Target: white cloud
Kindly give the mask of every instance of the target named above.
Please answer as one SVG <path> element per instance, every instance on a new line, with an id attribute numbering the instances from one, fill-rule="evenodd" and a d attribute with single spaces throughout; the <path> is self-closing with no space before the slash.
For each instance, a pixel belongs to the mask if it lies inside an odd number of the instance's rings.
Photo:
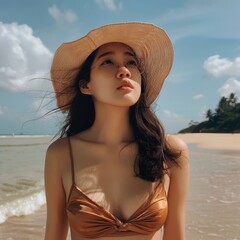
<path id="1" fill-rule="evenodd" d="M 228 76 L 232 77 L 236 77 L 240 76 L 240 57 L 234 58 L 236 59 L 231 60 L 227 58 L 222 58 L 218 55 L 214 55 L 209 57 L 205 61 L 203 65 L 203 67 L 207 72 L 215 77 Z"/>
<path id="2" fill-rule="evenodd" d="M 40 38 L 34 36 L 31 28 L 27 24 L 20 25 L 16 23 L 7 24 L 0 22 L 0 50 L 1 54 L 0 63 L 0 89 L 17 92 L 24 91 L 31 89 L 31 86 L 35 88 L 31 90 L 39 90 L 39 87 L 43 88 L 43 84 L 41 80 L 31 81 L 30 80 L 36 77 L 49 77 L 48 75 L 52 58 L 52 54 L 49 50 L 42 42 Z M 45 90 L 49 85 L 44 84 Z"/>
<path id="3" fill-rule="evenodd" d="M 62 11 L 54 4 L 53 6 L 48 8 L 48 11 L 49 13 L 56 21 L 61 23 L 64 22 L 72 23 L 76 21 L 78 18 L 76 14 L 73 10 L 70 9 Z"/>
<path id="4" fill-rule="evenodd" d="M 222 87 L 218 89 L 219 94 L 222 96 L 228 97 L 230 93 L 234 93 L 239 95 L 240 97 L 240 81 L 236 80 L 238 79 L 231 78 L 227 80 Z"/>
<path id="5" fill-rule="evenodd" d="M 122 9 L 122 4 L 120 3 L 117 5 L 114 0 L 95 0 L 95 1 L 98 5 L 107 9 L 111 11 L 116 11 Z"/>
<path id="6" fill-rule="evenodd" d="M 240 95 L 240 81 L 236 78 L 240 77 L 240 57 L 236 57 L 236 58 L 232 60 L 227 58 L 222 58 L 218 55 L 214 55 L 207 58 L 207 59 L 204 63 L 203 67 L 207 72 L 215 77 L 221 77 L 225 76 L 230 77 L 218 90 L 218 93 L 222 96 L 229 96 L 230 93 L 234 93 L 238 95 Z"/>
<path id="7" fill-rule="evenodd" d="M 168 110 L 165 110 L 163 111 L 164 117 L 169 118 L 178 118 L 178 115 L 177 114 L 173 112 Z"/>
<path id="8" fill-rule="evenodd" d="M 198 100 L 203 98 L 205 96 L 202 94 L 196 94 L 198 95 L 194 95 L 193 98 L 194 100 Z"/>

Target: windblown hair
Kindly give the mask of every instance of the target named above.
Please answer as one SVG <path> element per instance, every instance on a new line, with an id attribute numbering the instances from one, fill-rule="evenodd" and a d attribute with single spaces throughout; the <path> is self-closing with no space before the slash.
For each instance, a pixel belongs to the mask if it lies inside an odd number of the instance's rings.
<path id="1" fill-rule="evenodd" d="M 177 160 L 181 153 L 169 147 L 165 138 L 164 128 L 163 127 L 151 108 L 146 104 L 145 87 L 145 80 L 142 73 L 142 82 L 141 95 L 137 103 L 130 107 L 130 123 L 134 133 L 135 140 L 138 146 L 138 152 L 134 164 L 134 170 L 136 177 L 139 177 L 145 180 L 153 182 L 158 180 L 162 181 L 163 177 L 167 170 L 167 168 L 173 164 L 178 165 Z M 82 93 L 79 89 L 87 84 L 90 80 L 90 68 L 98 50 L 91 53 L 81 67 L 74 83 L 66 92 L 71 92 L 75 94 L 72 101 L 69 104 L 68 109 L 69 107 L 68 113 L 63 126 L 60 132 L 60 138 L 67 136 L 71 136 L 76 134 L 91 127 L 95 118 L 95 113 L 94 104 L 91 96 Z"/>

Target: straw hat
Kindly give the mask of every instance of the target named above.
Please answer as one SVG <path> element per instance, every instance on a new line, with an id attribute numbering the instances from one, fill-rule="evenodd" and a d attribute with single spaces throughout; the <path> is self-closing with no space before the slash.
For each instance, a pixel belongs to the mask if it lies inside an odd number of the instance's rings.
<path id="1" fill-rule="evenodd" d="M 165 79 L 169 73 L 173 63 L 173 47 L 171 41 L 166 33 L 163 29 L 151 24 L 145 23 L 131 22 L 129 23 L 124 23 L 112 24 L 100 27 L 91 31 L 85 36 L 75 41 L 64 43 L 59 47 L 55 53 L 51 68 L 51 77 L 57 100 L 57 106 L 60 107 L 63 112 L 69 110 L 66 106 L 72 99 L 76 93 L 69 93 L 63 94 L 64 89 L 72 85 L 76 76 L 79 71 L 80 67 L 89 55 L 92 52 L 102 45 L 111 42 L 118 42 L 126 44 L 132 48 L 141 62 L 145 79 L 146 79 L 146 96 L 147 104 L 151 104 L 155 100 L 159 93 Z"/>

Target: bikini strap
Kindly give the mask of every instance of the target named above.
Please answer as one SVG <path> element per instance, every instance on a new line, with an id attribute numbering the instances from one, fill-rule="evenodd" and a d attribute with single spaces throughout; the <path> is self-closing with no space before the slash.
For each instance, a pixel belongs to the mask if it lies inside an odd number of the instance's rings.
<path id="1" fill-rule="evenodd" d="M 71 163 L 72 178 L 72 183 L 75 183 L 74 166 L 74 162 L 73 159 L 72 148 L 71 144 L 70 137 L 66 138 L 68 139 L 69 150 Z"/>

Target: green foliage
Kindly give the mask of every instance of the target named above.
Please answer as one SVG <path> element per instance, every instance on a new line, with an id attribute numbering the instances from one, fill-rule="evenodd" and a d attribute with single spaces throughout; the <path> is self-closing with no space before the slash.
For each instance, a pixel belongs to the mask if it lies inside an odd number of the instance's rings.
<path id="1" fill-rule="evenodd" d="M 198 132 L 207 133 L 235 133 L 240 132 L 240 102 L 238 102 L 237 96 L 233 93 L 232 93 L 226 98 L 227 97 L 222 97 L 219 102 L 217 108 L 214 110 L 208 109 L 206 112 L 206 121 L 199 123 L 196 122 L 192 120 L 189 124 L 189 127 L 181 130 L 179 133 L 200 133 Z"/>

